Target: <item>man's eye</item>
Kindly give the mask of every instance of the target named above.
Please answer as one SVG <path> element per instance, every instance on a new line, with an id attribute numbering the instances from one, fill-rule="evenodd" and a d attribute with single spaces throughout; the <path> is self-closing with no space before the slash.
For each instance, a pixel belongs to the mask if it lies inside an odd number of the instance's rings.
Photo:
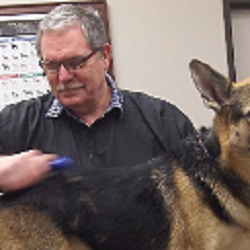
<path id="1" fill-rule="evenodd" d="M 75 69 L 81 65 L 84 61 L 82 57 L 75 57 L 77 58 L 73 58 L 67 62 L 67 66 L 68 66 L 73 69 Z"/>
<path id="2" fill-rule="evenodd" d="M 51 69 L 58 69 L 60 64 L 55 62 L 49 62 L 47 63 L 46 64 L 46 68 Z"/>

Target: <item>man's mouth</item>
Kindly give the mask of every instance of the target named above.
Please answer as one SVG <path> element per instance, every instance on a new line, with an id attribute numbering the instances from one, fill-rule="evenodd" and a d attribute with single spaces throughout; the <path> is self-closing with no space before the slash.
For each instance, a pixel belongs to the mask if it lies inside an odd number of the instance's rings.
<path id="1" fill-rule="evenodd" d="M 57 86 L 57 90 L 58 92 L 70 90 L 75 90 L 80 88 L 84 88 L 85 86 L 84 84 L 80 83 L 70 83 L 66 84 L 60 84 Z"/>

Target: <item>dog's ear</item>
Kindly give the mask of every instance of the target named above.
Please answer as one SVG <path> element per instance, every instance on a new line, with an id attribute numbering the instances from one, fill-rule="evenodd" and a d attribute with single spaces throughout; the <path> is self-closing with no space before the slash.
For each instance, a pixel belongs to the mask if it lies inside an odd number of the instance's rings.
<path id="1" fill-rule="evenodd" d="M 205 102 L 206 106 L 218 112 L 220 111 L 221 107 L 229 102 L 230 95 L 232 84 L 232 82 L 221 74 L 216 71 L 208 65 L 195 59 L 190 62 L 189 67 L 190 67 L 191 75 L 196 86 L 201 95 Z"/>

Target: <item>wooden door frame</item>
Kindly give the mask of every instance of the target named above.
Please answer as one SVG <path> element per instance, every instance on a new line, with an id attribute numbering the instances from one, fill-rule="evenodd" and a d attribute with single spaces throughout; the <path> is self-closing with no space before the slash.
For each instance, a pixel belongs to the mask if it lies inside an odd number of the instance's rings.
<path id="1" fill-rule="evenodd" d="M 235 56 L 233 40 L 232 25 L 231 12 L 234 10 L 243 10 L 250 9 L 250 0 L 223 0 L 223 14 L 225 26 L 225 36 L 227 52 L 227 60 L 229 72 L 229 76 L 231 80 L 236 81 L 237 77 L 236 73 L 235 60 Z"/>

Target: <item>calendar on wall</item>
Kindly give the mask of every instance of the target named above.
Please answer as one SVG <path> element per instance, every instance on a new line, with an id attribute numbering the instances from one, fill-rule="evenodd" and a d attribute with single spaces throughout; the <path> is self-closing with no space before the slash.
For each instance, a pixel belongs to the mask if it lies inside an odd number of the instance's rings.
<path id="1" fill-rule="evenodd" d="M 35 48 L 35 37 L 38 23 L 44 15 L 38 14 L 34 15 L 24 15 L 14 16 L 15 20 L 12 16 L 2 16 L 0 19 L 0 90 L 0 109 L 1 109 L 8 104 L 15 103 L 21 100 L 32 98 L 47 93 L 49 90 L 49 85 L 45 76 L 44 75 L 42 70 L 39 65 L 39 59 L 37 56 Z"/>

